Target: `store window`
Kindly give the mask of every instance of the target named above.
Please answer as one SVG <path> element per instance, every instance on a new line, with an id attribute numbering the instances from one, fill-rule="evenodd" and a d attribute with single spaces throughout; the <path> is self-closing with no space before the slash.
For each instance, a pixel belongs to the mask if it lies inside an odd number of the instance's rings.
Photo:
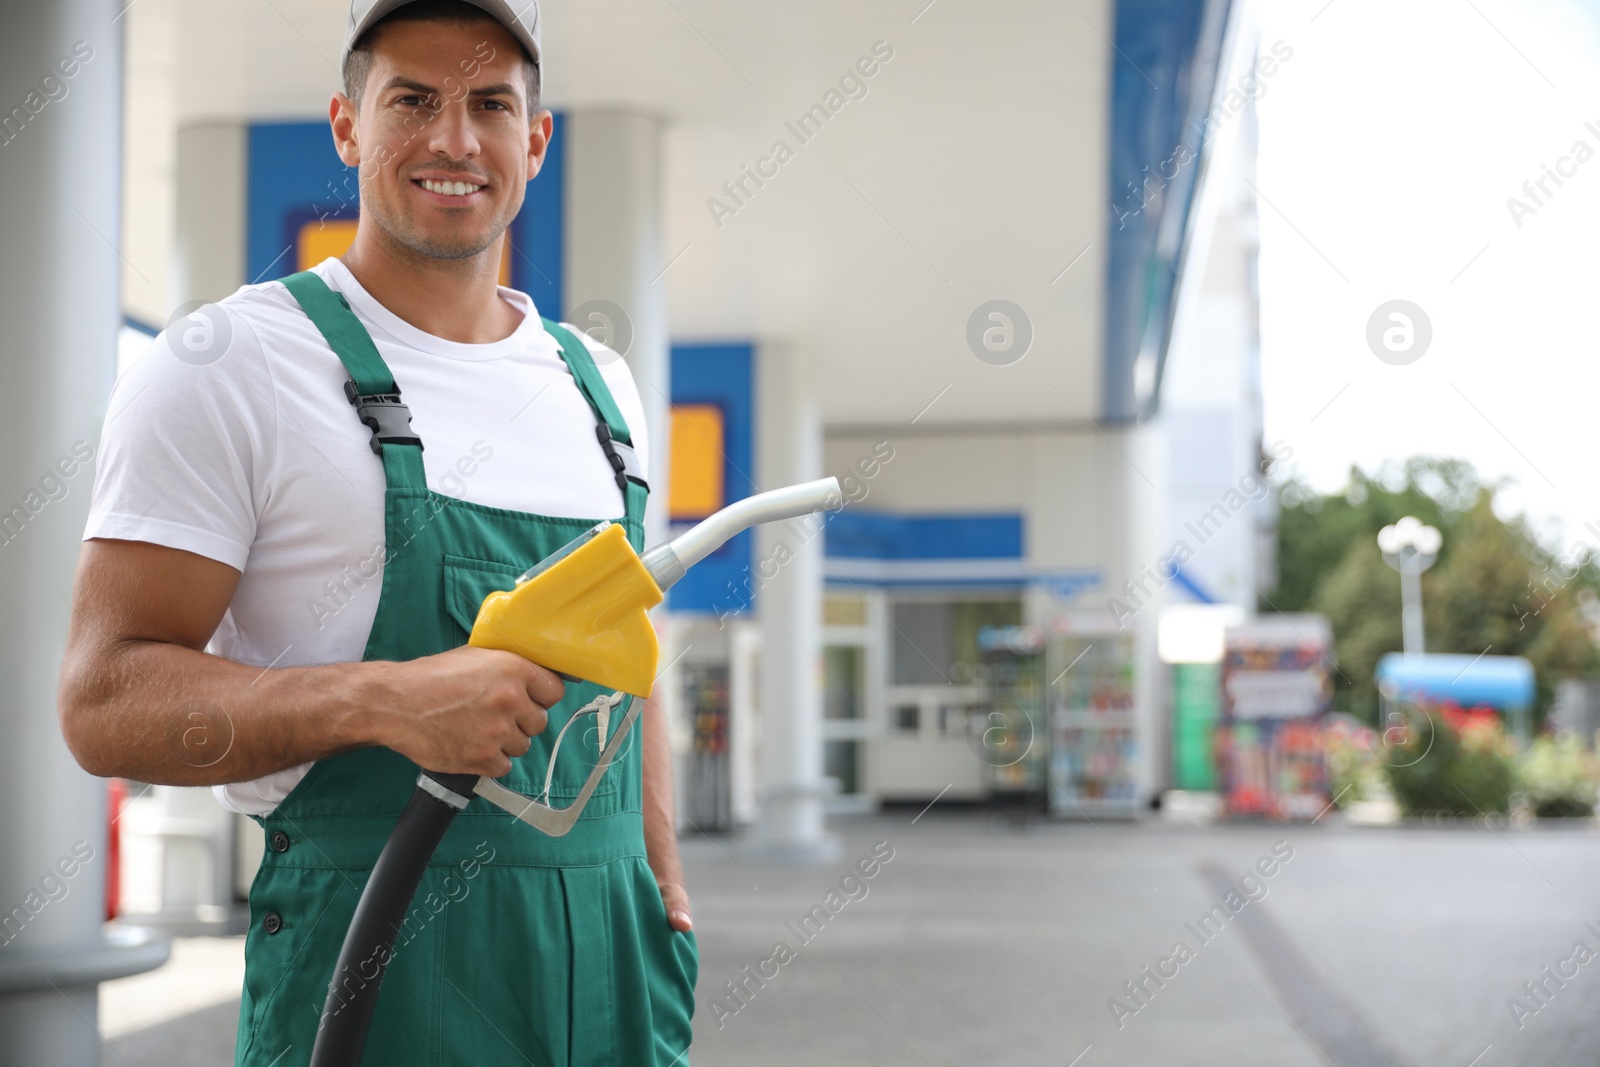
<path id="1" fill-rule="evenodd" d="M 920 726 L 920 707 L 916 704 L 902 704 L 894 706 L 892 722 L 895 730 L 902 733 L 915 734 L 919 732 Z"/>
<path id="2" fill-rule="evenodd" d="M 899 600 L 891 606 L 891 679 L 895 685 L 965 685 L 973 682 L 979 660 L 978 631 L 987 626 L 1016 626 L 1021 624 L 1021 603 L 1019 598 L 941 601 Z"/>
<path id="3" fill-rule="evenodd" d="M 984 729 L 986 718 L 990 710 L 989 704 L 940 704 L 939 709 L 939 729 L 941 736 L 954 739 L 966 739 L 975 731 L 980 732 Z"/>

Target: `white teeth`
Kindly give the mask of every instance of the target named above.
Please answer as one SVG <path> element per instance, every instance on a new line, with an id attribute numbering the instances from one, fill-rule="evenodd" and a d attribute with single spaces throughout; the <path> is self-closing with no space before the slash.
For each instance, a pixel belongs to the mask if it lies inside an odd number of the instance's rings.
<path id="1" fill-rule="evenodd" d="M 420 182 L 425 189 L 443 195 L 464 196 L 479 190 L 480 186 L 459 181 L 453 182 L 447 182 L 425 179 Z"/>

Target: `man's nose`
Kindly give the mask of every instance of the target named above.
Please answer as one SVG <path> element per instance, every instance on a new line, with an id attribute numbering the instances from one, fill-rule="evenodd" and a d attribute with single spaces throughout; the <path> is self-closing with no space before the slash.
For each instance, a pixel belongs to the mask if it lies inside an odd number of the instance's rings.
<path id="1" fill-rule="evenodd" d="M 432 152 L 453 160 L 472 158 L 479 153 L 480 146 L 469 118 L 470 113 L 464 102 L 447 102 L 428 124 L 428 146 Z"/>

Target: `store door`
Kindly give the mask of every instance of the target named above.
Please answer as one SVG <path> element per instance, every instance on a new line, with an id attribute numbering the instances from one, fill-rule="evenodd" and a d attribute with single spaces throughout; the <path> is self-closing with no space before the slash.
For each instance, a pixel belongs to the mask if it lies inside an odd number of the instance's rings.
<path id="1" fill-rule="evenodd" d="M 830 644 L 825 647 L 824 714 L 823 730 L 824 774 L 839 782 L 838 806 L 849 808 L 870 806 L 866 781 L 866 743 L 868 739 L 867 698 L 867 649 L 864 644 Z"/>

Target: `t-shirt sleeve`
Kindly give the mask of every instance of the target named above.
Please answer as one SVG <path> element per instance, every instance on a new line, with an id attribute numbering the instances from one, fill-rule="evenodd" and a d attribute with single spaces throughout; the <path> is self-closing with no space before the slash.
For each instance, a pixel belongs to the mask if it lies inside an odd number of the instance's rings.
<path id="1" fill-rule="evenodd" d="M 274 427 L 273 389 L 254 332 L 240 315 L 225 312 L 225 319 L 214 320 L 216 347 L 194 351 L 179 342 L 171 345 L 164 331 L 126 371 L 113 390 L 103 431 L 85 539 L 104 538 L 147 542 L 196 553 L 243 571 L 254 539 L 260 504 L 266 495 L 266 471 Z M 182 320 L 171 329 L 194 328 L 192 320 Z M 207 305 L 214 315 L 222 305 Z"/>

